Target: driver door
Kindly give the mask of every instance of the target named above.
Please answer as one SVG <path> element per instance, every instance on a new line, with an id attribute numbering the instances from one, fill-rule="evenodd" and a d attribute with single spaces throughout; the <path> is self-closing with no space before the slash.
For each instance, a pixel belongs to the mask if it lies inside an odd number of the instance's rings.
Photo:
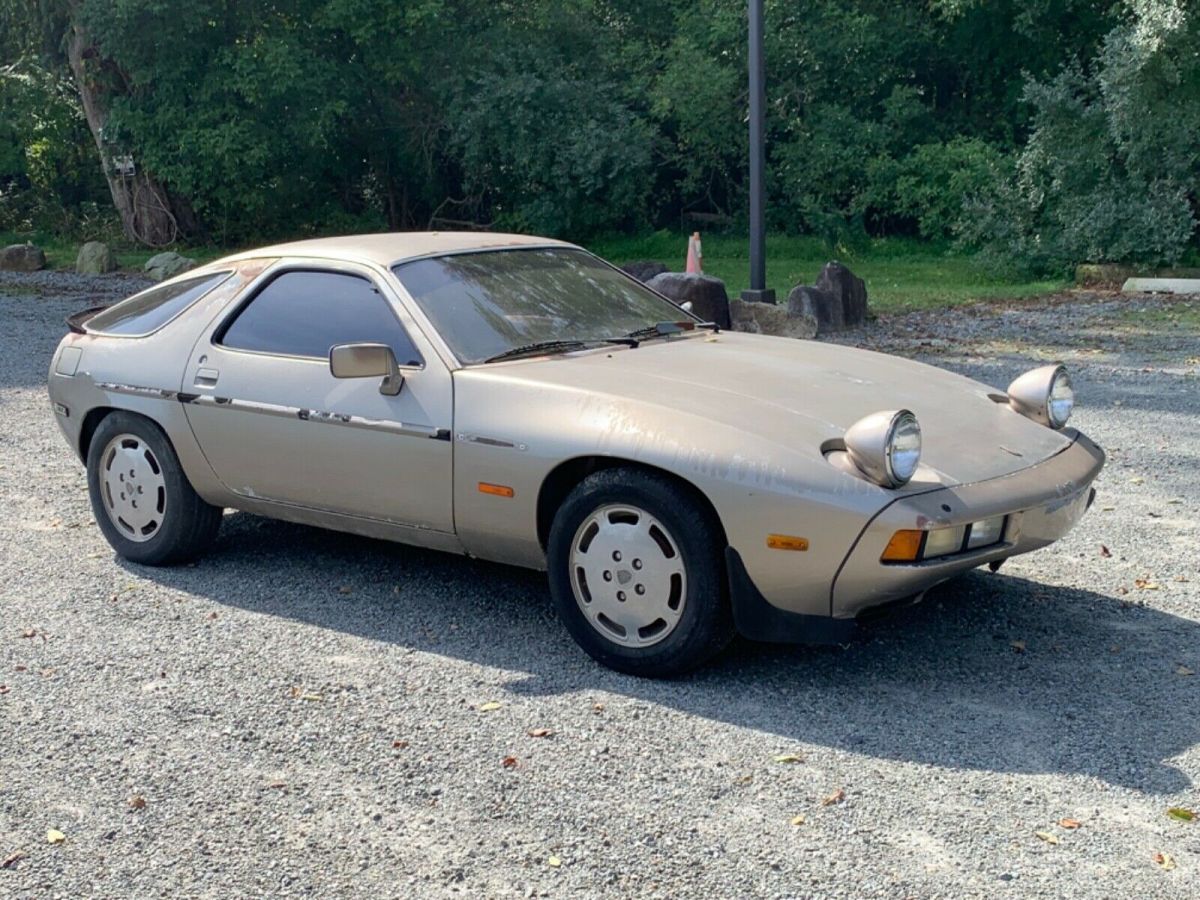
<path id="1" fill-rule="evenodd" d="M 192 350 L 181 391 L 195 398 L 184 406 L 195 436 L 218 477 L 231 491 L 244 497 L 452 533 L 452 386 L 450 374 L 380 274 L 365 267 L 316 260 L 287 262 L 269 270 L 248 293 L 248 299 L 214 322 Z M 380 393 L 380 378 L 335 379 L 331 374 L 328 356 L 331 346 L 359 342 L 384 343 L 393 349 L 405 381 L 396 397 Z"/>

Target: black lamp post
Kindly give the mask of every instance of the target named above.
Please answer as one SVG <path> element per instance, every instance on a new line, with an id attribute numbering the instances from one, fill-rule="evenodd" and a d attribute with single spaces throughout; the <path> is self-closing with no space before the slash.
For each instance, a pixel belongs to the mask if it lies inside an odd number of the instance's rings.
<path id="1" fill-rule="evenodd" d="M 775 303 L 775 292 L 766 288 L 764 171 L 765 167 L 764 129 L 765 109 L 765 88 L 763 0 L 749 0 L 749 137 L 750 159 L 750 289 L 742 293 L 742 300 Z"/>

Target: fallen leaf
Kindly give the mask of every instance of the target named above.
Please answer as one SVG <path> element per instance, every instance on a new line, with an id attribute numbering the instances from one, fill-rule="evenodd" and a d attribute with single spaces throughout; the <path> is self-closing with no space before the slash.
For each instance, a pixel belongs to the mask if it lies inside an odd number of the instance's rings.
<path id="1" fill-rule="evenodd" d="M 1062 827 L 1069 830 L 1078 829 L 1082 823 L 1076 819 L 1070 818 L 1062 818 L 1058 824 Z"/>
<path id="2" fill-rule="evenodd" d="M 1135 484 L 1140 484 L 1144 483 L 1144 478 L 1140 476 L 1136 476 L 1130 479 L 1130 483 Z"/>
<path id="3" fill-rule="evenodd" d="M 320 701 L 324 698 L 319 694 L 307 692 L 302 688 L 294 685 L 290 690 L 289 694 L 294 699 L 298 699 L 308 701 Z"/>
<path id="4" fill-rule="evenodd" d="M 207 617 L 210 620 L 216 620 L 218 617 L 218 613 L 214 611 L 209 613 Z"/>
<path id="5" fill-rule="evenodd" d="M 804 825 L 806 821 L 805 816 L 801 815 L 796 815 L 791 820 L 791 824 L 794 826 L 799 826 Z"/>
<path id="6" fill-rule="evenodd" d="M 538 738 L 548 738 L 554 735 L 554 731 L 548 728 L 533 728 L 535 729 L 530 729 L 526 732 L 529 737 Z"/>
<path id="7" fill-rule="evenodd" d="M 1153 859 L 1156 864 L 1163 869 L 1169 871 L 1176 867 L 1175 859 L 1169 854 L 1160 852 L 1154 855 Z"/>
<path id="8" fill-rule="evenodd" d="M 557 868 L 561 866 L 562 862 L 560 858 L 556 856 L 550 856 L 547 861 L 548 865 L 552 867 Z"/>
<path id="9" fill-rule="evenodd" d="M 1159 590 L 1160 586 L 1158 583 L 1148 579 L 1139 578 L 1135 580 L 1134 584 L 1137 587 L 1144 590 Z"/>
<path id="10" fill-rule="evenodd" d="M 1112 554 L 1108 547 L 1104 545 L 1100 545 L 1100 556 L 1103 558 L 1111 558 Z"/>
<path id="11" fill-rule="evenodd" d="M 1191 676 L 1195 674 L 1194 670 L 1184 665 L 1180 664 L 1175 671 L 1177 675 L 1184 676 Z"/>
<path id="12" fill-rule="evenodd" d="M 129 807 L 134 810 L 144 810 L 147 804 L 145 798 L 139 795 L 135 795 L 128 802 Z"/>
<path id="13" fill-rule="evenodd" d="M 1172 818 L 1182 821 L 1190 822 L 1196 819 L 1196 813 L 1190 809 L 1178 807 L 1168 809 L 1167 814 Z"/>
<path id="14" fill-rule="evenodd" d="M 284 781 L 278 780 L 270 783 L 268 787 L 275 789 L 281 789 L 285 788 L 288 784 Z"/>
<path id="15" fill-rule="evenodd" d="M 604 711 L 605 707 L 603 703 L 595 703 L 592 708 L 594 713 L 600 713 Z"/>
<path id="16" fill-rule="evenodd" d="M 1026 651 L 1026 642 L 1022 640 L 1015 640 L 1010 642 L 1010 645 L 1015 652 L 1022 653 Z"/>
<path id="17" fill-rule="evenodd" d="M 66 839 L 65 834 L 55 829 L 48 829 L 46 832 L 46 839 L 48 843 L 55 845 L 63 843 Z"/>
<path id="18" fill-rule="evenodd" d="M 802 763 L 806 760 L 801 756 L 796 754 L 782 754 L 774 756 L 774 761 L 778 763 L 791 764 Z"/>
<path id="19" fill-rule="evenodd" d="M 737 784 L 746 785 L 750 785 L 753 781 L 753 774 L 746 774 L 740 776 L 735 780 Z"/>
<path id="20" fill-rule="evenodd" d="M 34 629 L 26 629 L 21 633 L 21 637 L 26 639 L 33 638 L 37 636 L 37 631 Z"/>
<path id="21" fill-rule="evenodd" d="M 0 863 L 0 869 L 8 869 L 15 865 L 20 859 L 24 858 L 28 855 L 23 851 L 18 850 L 5 857 Z"/>
<path id="22" fill-rule="evenodd" d="M 511 769 L 518 767 L 519 763 L 518 759 L 514 756 L 506 756 L 501 763 L 502 767 Z"/>
<path id="23" fill-rule="evenodd" d="M 831 806 L 842 802 L 845 798 L 845 793 L 843 789 L 839 788 L 832 793 L 823 798 L 821 802 L 822 806 Z"/>
<path id="24" fill-rule="evenodd" d="M 481 704 L 477 707 L 477 711 L 482 712 L 491 712 L 500 709 L 503 705 L 500 701 L 488 701 Z"/>
<path id="25" fill-rule="evenodd" d="M 394 740 L 392 744 L 392 749 L 406 749 L 409 745 L 409 741 L 405 740 Z"/>
<path id="26" fill-rule="evenodd" d="M 1055 835 L 1051 833 L 1043 831 L 1039 831 L 1035 833 L 1038 838 L 1045 842 L 1056 846 L 1059 842 L 1059 838 Z"/>

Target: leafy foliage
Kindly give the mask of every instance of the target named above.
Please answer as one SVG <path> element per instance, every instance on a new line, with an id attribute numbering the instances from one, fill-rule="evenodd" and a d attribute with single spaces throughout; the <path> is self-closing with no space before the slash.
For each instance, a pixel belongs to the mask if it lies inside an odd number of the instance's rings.
<path id="1" fill-rule="evenodd" d="M 1184 254 L 1196 232 L 1196 203 L 1200 193 L 1200 73 L 1200 16 L 1188 16 L 1175 0 L 1134 0 L 1129 18 L 1107 36 L 1091 72 L 1073 64 L 1048 81 L 1031 83 L 1024 96 L 1034 112 L 1031 135 L 1017 159 L 1015 172 L 975 198 L 961 226 L 966 239 L 1003 258 L 1018 259 L 1038 270 L 1061 268 L 1078 261 L 1174 263 Z"/>
<path id="2" fill-rule="evenodd" d="M 0 227 L 89 228 L 89 205 L 105 198 L 96 149 L 132 159 L 190 206 L 192 235 L 226 244 L 329 231 L 477 225 L 582 237 L 605 233 L 718 222 L 738 226 L 746 206 L 746 0 L 308 0 L 0 0 Z M 769 222 L 774 230 L 845 243 L 870 235 L 959 236 L 966 244 L 1033 269 L 1054 270 L 1076 260 L 1174 260 L 1195 246 L 1200 120 L 1199 12 L 1182 0 L 913 0 L 767 0 Z M 86 88 L 104 91 L 109 113 L 101 135 L 90 135 L 73 92 L 64 48 L 79 30 L 88 36 Z"/>

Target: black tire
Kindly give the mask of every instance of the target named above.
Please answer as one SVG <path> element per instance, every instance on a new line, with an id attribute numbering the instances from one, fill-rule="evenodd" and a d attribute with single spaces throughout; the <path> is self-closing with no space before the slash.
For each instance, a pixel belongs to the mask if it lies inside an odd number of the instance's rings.
<path id="1" fill-rule="evenodd" d="M 548 562 L 550 586 L 560 619 L 577 643 L 595 660 L 614 670 L 645 677 L 671 677 L 695 668 L 718 654 L 730 641 L 734 633 L 719 525 L 687 489 L 667 477 L 633 468 L 612 468 L 592 474 L 573 489 L 555 515 L 548 539 Z M 609 638 L 585 615 L 572 583 L 571 564 L 572 545 L 582 525 L 603 506 L 627 504 L 644 510 L 670 532 L 681 557 L 687 581 L 678 622 L 660 642 L 644 647 L 628 647 Z"/>
<path id="2" fill-rule="evenodd" d="M 201 555 L 216 538 L 224 511 L 207 503 L 198 496 L 185 475 L 170 441 L 158 425 L 146 417 L 125 411 L 114 411 L 103 419 L 92 436 L 87 459 L 88 486 L 94 516 L 103 534 L 118 555 L 133 562 L 153 566 L 163 566 L 187 562 Z M 103 457 L 111 441 L 123 434 L 135 436 L 149 448 L 162 476 L 165 498 L 161 522 L 150 536 L 140 541 L 127 538 L 109 516 L 103 495 L 102 475 Z"/>

